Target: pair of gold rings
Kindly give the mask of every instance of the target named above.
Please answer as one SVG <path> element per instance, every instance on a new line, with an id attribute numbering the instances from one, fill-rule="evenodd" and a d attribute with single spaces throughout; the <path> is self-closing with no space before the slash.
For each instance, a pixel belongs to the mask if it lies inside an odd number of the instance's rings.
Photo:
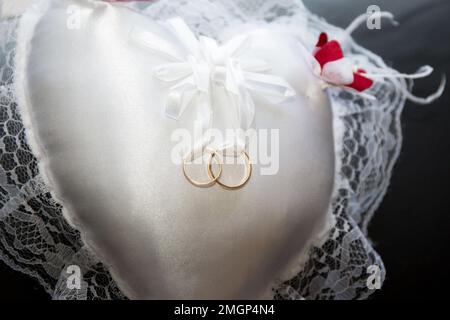
<path id="1" fill-rule="evenodd" d="M 240 182 L 234 185 L 224 183 L 221 179 L 223 171 L 224 161 L 223 161 L 226 155 L 222 155 L 216 150 L 208 149 L 209 157 L 207 163 L 207 172 L 210 180 L 206 181 L 199 181 L 192 178 L 188 175 L 186 167 L 188 162 L 186 156 L 183 162 L 183 173 L 186 179 L 193 185 L 197 187 L 205 188 L 213 186 L 215 183 L 226 189 L 233 190 L 239 189 L 246 185 L 250 179 L 252 174 L 252 164 L 249 156 L 247 152 L 243 151 L 239 156 L 242 156 L 245 162 L 246 170 L 245 174 L 242 178 Z M 214 172 L 213 167 L 213 161 L 220 167 L 217 173 Z"/>

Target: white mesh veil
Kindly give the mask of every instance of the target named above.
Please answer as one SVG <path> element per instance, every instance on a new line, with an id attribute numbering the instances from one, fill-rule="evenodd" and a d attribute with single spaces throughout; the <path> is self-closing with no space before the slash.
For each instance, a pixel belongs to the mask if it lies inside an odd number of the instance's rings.
<path id="1" fill-rule="evenodd" d="M 336 88 L 328 89 L 333 107 L 336 157 L 336 185 L 332 206 L 335 223 L 328 236 L 321 246 L 312 248 L 303 264 L 303 271 L 287 282 L 279 284 L 274 290 L 274 299 L 362 299 L 368 297 L 372 292 L 367 285 L 368 267 L 374 264 L 380 268 L 382 281 L 385 274 L 383 263 L 373 248 L 367 236 L 367 225 L 383 198 L 390 180 L 392 169 L 398 156 L 401 144 L 400 115 L 404 106 L 406 82 L 400 79 L 388 79 L 376 83 L 369 93 L 375 96 L 377 100 L 370 100 L 346 90 Z M 125 299 L 106 269 L 83 245 L 79 233 L 68 225 L 63 218 L 60 205 L 53 200 L 38 170 L 38 160 L 32 153 L 26 141 L 24 126 L 19 113 L 13 86 L 15 74 L 14 66 L 16 31 L 20 17 L 0 21 L 0 258 L 12 268 L 36 278 L 54 299 Z M 127 4 L 154 19 L 162 19 L 177 15 L 181 16 L 197 34 L 206 34 L 220 39 L 224 29 L 247 22 L 274 23 L 292 26 L 307 26 L 311 38 L 302 40 L 311 42 L 324 30 L 334 38 L 343 36 L 343 30 L 330 25 L 306 10 L 300 1 L 284 0 L 235 0 L 231 1 L 195 0 L 161 0 L 150 5 Z M 359 46 L 348 36 L 345 54 L 369 72 L 381 68 L 395 73 L 386 66 L 381 58 Z M 66 268 L 70 265 L 79 265 L 83 271 L 83 284 L 80 290 L 68 290 L 66 284 Z"/>

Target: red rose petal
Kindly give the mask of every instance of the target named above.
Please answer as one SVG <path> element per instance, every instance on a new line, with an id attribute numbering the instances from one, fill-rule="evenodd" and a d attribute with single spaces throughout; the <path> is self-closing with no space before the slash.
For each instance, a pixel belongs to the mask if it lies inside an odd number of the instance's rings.
<path id="1" fill-rule="evenodd" d="M 356 72 L 358 72 L 356 73 L 363 75 L 361 74 L 366 74 L 366 71 L 364 69 L 359 68 L 359 70 L 358 68 Z"/>
<path id="2" fill-rule="evenodd" d="M 326 63 L 338 60 L 343 58 L 344 57 L 342 49 L 340 45 L 337 41 L 334 40 L 327 43 L 321 48 L 319 49 L 315 55 L 316 60 L 318 61 L 322 68 Z"/>
<path id="3" fill-rule="evenodd" d="M 348 87 L 352 88 L 360 92 L 364 91 L 370 88 L 373 84 L 373 80 L 370 79 L 361 75 L 360 73 L 354 73 L 354 82 L 351 84 L 346 87 Z"/>
<path id="4" fill-rule="evenodd" d="M 322 48 L 327 42 L 328 44 L 328 37 L 327 33 L 323 32 L 322 32 L 319 37 L 318 41 L 316 45 L 317 48 Z"/>

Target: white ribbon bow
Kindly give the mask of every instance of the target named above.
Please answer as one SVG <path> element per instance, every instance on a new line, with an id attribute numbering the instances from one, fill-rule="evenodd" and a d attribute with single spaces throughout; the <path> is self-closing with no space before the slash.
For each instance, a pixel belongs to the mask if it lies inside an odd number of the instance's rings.
<path id="1" fill-rule="evenodd" d="M 251 127 L 255 113 L 255 106 L 250 92 L 258 94 L 273 103 L 279 104 L 286 99 L 295 95 L 295 91 L 283 78 L 265 73 L 270 69 L 266 62 L 258 59 L 244 60 L 238 58 L 238 54 L 249 44 L 248 36 L 238 35 L 221 47 L 214 39 L 202 36 L 197 38 L 181 18 L 176 18 L 166 21 L 180 45 L 174 45 L 154 33 L 142 30 L 133 30 L 131 35 L 134 40 L 148 49 L 167 58 L 169 62 L 155 68 L 155 77 L 164 82 L 175 83 L 170 89 L 166 100 L 165 113 L 168 118 L 178 119 L 193 102 L 199 105 L 197 117 L 205 130 L 211 127 L 213 110 L 211 92 L 213 84 L 223 85 L 237 109 L 240 128 L 245 130 Z"/>

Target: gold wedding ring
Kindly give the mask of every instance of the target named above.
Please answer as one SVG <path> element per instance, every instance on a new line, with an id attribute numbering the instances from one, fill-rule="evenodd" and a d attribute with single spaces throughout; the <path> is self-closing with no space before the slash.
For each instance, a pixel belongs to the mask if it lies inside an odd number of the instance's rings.
<path id="1" fill-rule="evenodd" d="M 235 185 L 228 185 L 221 181 L 220 182 L 221 175 L 222 177 L 224 163 L 223 162 L 223 158 L 217 150 L 208 149 L 207 151 L 210 153 L 209 158 L 207 162 L 207 170 L 210 180 L 206 181 L 199 181 L 194 179 L 189 176 L 186 169 L 187 162 L 187 156 L 183 160 L 183 173 L 186 179 L 193 185 L 197 187 L 205 188 L 210 187 L 217 183 L 217 184 L 226 189 L 231 190 L 236 190 L 241 188 L 247 184 L 251 177 L 253 168 L 250 158 L 247 152 L 243 151 L 241 154 L 244 160 L 246 168 L 246 172 L 245 175 L 239 183 Z M 216 175 L 213 170 L 213 160 L 219 167 L 219 171 Z"/>
<path id="2" fill-rule="evenodd" d="M 209 150 L 210 152 L 210 156 L 208 162 L 212 167 L 212 162 L 214 158 L 217 164 L 218 164 L 220 168 L 219 172 L 216 177 L 215 175 L 211 176 L 208 170 L 208 174 L 211 179 L 212 180 L 201 182 L 203 181 L 198 181 L 191 178 L 188 174 L 186 169 L 187 161 L 186 156 L 183 160 L 183 173 L 185 177 L 189 182 L 195 186 L 203 188 L 209 187 L 215 184 L 220 177 L 221 177 L 223 168 L 223 164 L 217 161 L 218 156 L 217 152 L 213 150 Z"/>
<path id="3" fill-rule="evenodd" d="M 241 182 L 235 185 L 228 185 L 220 181 L 220 175 L 215 175 L 212 169 L 213 162 L 212 164 L 213 159 L 218 153 L 216 152 L 212 154 L 208 164 L 208 173 L 211 179 L 214 179 L 215 182 L 221 186 L 226 189 L 233 190 L 239 189 L 246 185 L 249 180 L 250 180 L 252 173 L 252 164 L 249 155 L 244 151 L 240 154 L 243 156 L 244 160 L 246 163 L 246 173 L 244 177 L 242 178 Z M 220 172 L 224 171 L 221 168 Z"/>

